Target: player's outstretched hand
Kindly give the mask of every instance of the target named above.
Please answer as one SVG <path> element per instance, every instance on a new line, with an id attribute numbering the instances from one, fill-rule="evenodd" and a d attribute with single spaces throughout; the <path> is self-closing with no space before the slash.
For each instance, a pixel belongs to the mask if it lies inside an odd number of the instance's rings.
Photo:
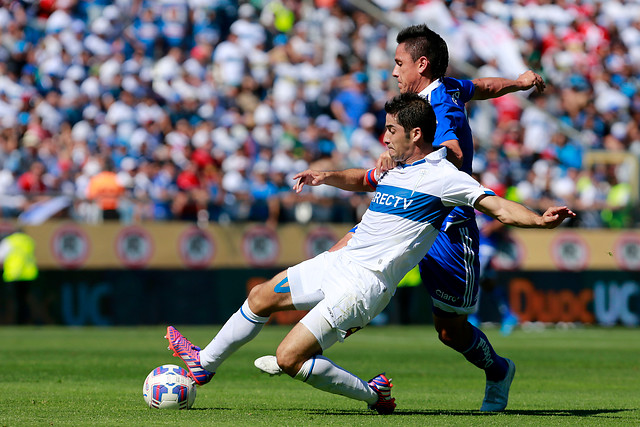
<path id="1" fill-rule="evenodd" d="M 296 193 L 300 193 L 305 185 L 313 186 L 317 186 L 323 184 L 325 180 L 326 176 L 325 172 L 310 170 L 311 169 L 298 173 L 292 179 L 297 180 L 293 187 Z"/>
<path id="2" fill-rule="evenodd" d="M 522 90 L 527 90 L 535 86 L 538 93 L 543 92 L 546 86 L 544 81 L 542 77 L 536 73 L 531 70 L 528 70 L 520 75 L 517 79 L 521 86 L 522 86 Z"/>
<path id="3" fill-rule="evenodd" d="M 558 226 L 567 218 L 572 218 L 577 215 L 566 206 L 558 207 L 554 206 L 547 209 L 542 216 L 544 225 L 544 228 L 554 228 Z"/>
<path id="4" fill-rule="evenodd" d="M 388 150 L 382 153 L 379 157 L 376 162 L 376 173 L 379 177 L 383 173 L 392 169 L 396 167 L 396 163 L 391 157 Z"/>

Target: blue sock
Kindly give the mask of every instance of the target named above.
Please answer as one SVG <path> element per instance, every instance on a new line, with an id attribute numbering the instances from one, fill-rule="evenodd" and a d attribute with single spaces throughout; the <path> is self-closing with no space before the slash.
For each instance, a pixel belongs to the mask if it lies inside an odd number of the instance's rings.
<path id="1" fill-rule="evenodd" d="M 479 368 L 484 370 L 488 381 L 499 381 L 505 378 L 508 369 L 508 365 L 505 359 L 497 355 L 485 334 L 478 328 L 471 326 L 473 330 L 472 344 L 467 350 L 462 353 L 468 361 Z"/>

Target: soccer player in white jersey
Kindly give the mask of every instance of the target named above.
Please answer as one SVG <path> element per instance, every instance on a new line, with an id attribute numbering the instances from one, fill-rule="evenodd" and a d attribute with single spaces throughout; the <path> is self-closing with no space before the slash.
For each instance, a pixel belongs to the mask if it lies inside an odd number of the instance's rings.
<path id="1" fill-rule="evenodd" d="M 515 371 L 507 359 L 497 354 L 485 334 L 467 321 L 467 315 L 475 311 L 478 299 L 479 256 L 479 233 L 473 209 L 465 205 L 454 208 L 445 220 L 435 241 L 419 264 L 422 281 L 431 295 L 434 326 L 442 343 L 463 355 L 467 361 L 484 371 L 486 380 L 485 395 L 480 410 L 490 412 L 503 411 L 507 401 L 494 396 L 494 390 L 500 390 L 503 384 L 511 383 Z M 465 104 L 471 100 L 479 100 L 498 97 L 508 93 L 536 88 L 539 92 L 545 88 L 543 78 L 531 71 L 524 72 L 516 80 L 494 77 L 471 80 L 460 80 L 444 76 L 448 66 L 448 49 L 444 40 L 425 25 L 414 25 L 401 29 L 396 38 L 395 66 L 392 73 L 398 81 L 398 87 L 401 93 L 418 93 L 429 101 L 434 110 L 438 124 L 432 144 L 435 149 L 446 147 L 448 159 L 462 171 L 471 175 L 474 145 L 471 129 L 466 116 Z M 351 236 L 351 231 L 337 243 L 332 250 L 342 247 Z M 388 155 L 384 152 L 379 163 Z"/>
<path id="2" fill-rule="evenodd" d="M 304 171 L 296 176 L 300 179 L 294 187 L 298 191 L 305 185 L 329 184 L 348 190 L 377 190 L 356 232 L 346 247 L 334 252 L 325 252 L 278 274 L 268 281 L 253 288 L 244 304 L 226 323 L 206 348 L 200 350 L 171 326 L 166 329 L 169 348 L 185 362 L 194 380 L 200 385 L 208 383 L 222 362 L 241 346 L 257 335 L 272 313 L 285 310 L 310 310 L 277 347 L 276 356 L 265 356 L 256 360 L 256 366 L 271 374 L 285 373 L 318 389 L 363 401 L 382 414 L 391 414 L 396 407 L 395 399 L 390 396 L 391 383 L 383 373 L 366 382 L 321 355 L 323 351 L 366 325 L 385 308 L 403 276 L 418 263 L 436 238 L 441 224 L 454 206 L 471 206 L 508 224 L 523 227 L 554 228 L 574 213 L 566 207 L 550 207 L 542 217 L 519 204 L 500 198 L 446 160 L 446 147 L 435 152 L 431 146 L 436 126 L 435 116 L 428 102 L 416 94 L 402 94 L 385 104 L 386 126 L 384 141 L 398 166 L 378 177 L 373 170 L 349 170 L 337 172 Z"/>

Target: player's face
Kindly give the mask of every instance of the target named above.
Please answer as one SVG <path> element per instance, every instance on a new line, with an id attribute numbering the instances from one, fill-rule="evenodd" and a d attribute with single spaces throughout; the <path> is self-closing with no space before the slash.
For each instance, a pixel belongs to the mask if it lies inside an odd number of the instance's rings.
<path id="1" fill-rule="evenodd" d="M 415 150 L 415 146 L 407 136 L 404 128 L 397 121 L 397 116 L 388 114 L 386 116 L 385 130 L 386 129 L 383 140 L 389 150 L 389 154 L 394 161 L 397 162 L 403 163 L 413 155 Z"/>
<path id="2" fill-rule="evenodd" d="M 405 43 L 401 43 L 396 47 L 395 58 L 395 65 L 392 74 L 398 81 L 398 88 L 401 93 L 418 93 L 420 90 L 419 86 L 422 78 L 421 73 L 424 62 L 426 58 L 422 57 L 417 60 L 419 61 L 414 61 L 408 51 L 405 49 L 406 45 Z"/>

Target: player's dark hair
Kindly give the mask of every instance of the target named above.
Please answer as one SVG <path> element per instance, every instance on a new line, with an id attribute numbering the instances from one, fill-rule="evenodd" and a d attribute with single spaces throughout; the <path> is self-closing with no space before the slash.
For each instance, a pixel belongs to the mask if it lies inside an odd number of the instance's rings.
<path id="1" fill-rule="evenodd" d="M 417 61 L 420 57 L 425 56 L 431 65 L 431 72 L 433 80 L 444 77 L 448 66 L 449 58 L 447 45 L 440 35 L 433 31 L 425 24 L 420 24 L 407 27 L 401 30 L 397 35 L 396 40 L 398 44 L 404 43 L 406 51 L 410 54 L 413 61 Z"/>
<path id="2" fill-rule="evenodd" d="M 429 144 L 433 141 L 437 124 L 435 115 L 433 109 L 427 100 L 414 93 L 403 93 L 396 96 L 385 103 L 385 109 L 386 113 L 396 116 L 397 123 L 404 128 L 408 138 L 411 129 L 420 128 L 422 132 L 424 141 Z"/>

